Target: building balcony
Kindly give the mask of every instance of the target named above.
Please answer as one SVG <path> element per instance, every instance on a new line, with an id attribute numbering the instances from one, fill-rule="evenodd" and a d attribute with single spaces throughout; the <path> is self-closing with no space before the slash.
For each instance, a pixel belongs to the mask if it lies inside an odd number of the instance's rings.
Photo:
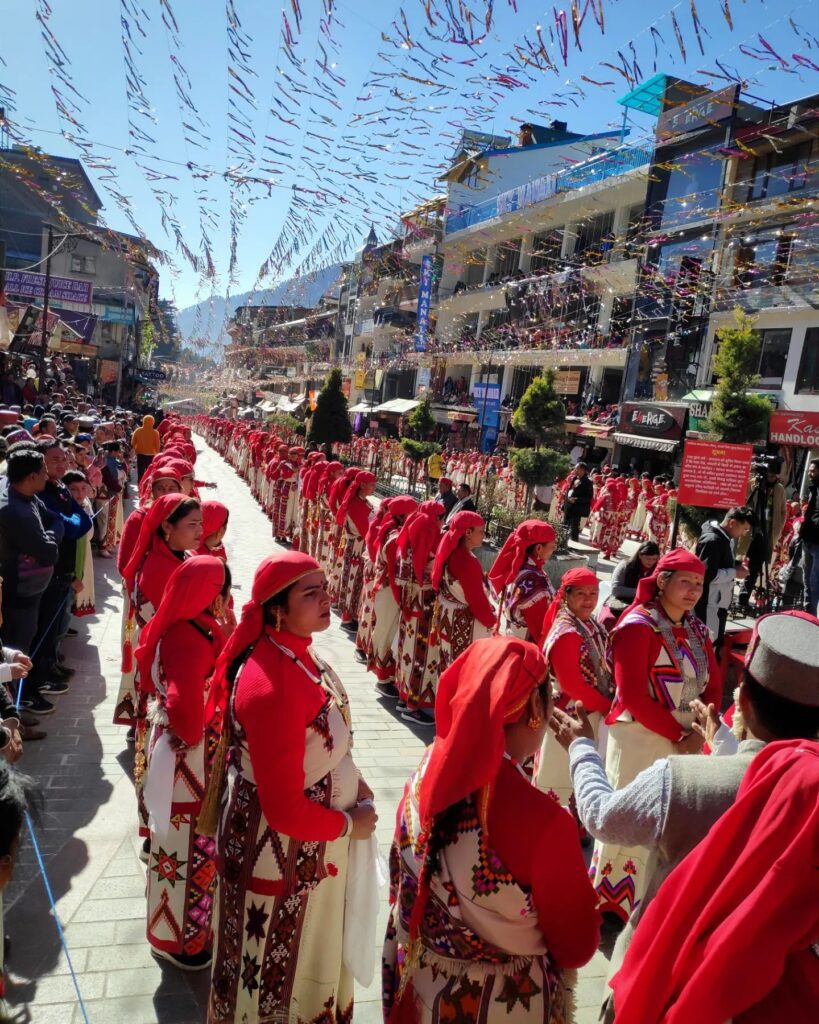
<path id="1" fill-rule="evenodd" d="M 819 309 L 819 278 L 814 267 L 812 273 L 806 268 L 793 268 L 780 277 L 771 274 L 747 275 L 742 282 L 738 282 L 732 273 L 717 280 L 715 300 L 713 307 L 716 312 L 730 310 L 737 306 L 748 312 L 780 308 L 808 308 Z"/>
<path id="2" fill-rule="evenodd" d="M 491 363 L 495 365 L 534 366 L 548 368 L 601 366 L 605 368 L 623 368 L 626 363 L 628 350 L 625 346 L 594 348 L 562 347 L 553 349 L 522 348 L 512 349 L 483 348 L 462 349 L 449 346 L 440 351 L 429 350 L 424 353 L 407 352 L 401 357 L 411 364 L 424 365 L 432 358 L 443 359 L 453 365 L 487 365 Z"/>
<path id="3" fill-rule="evenodd" d="M 446 236 L 489 222 L 505 215 L 537 205 L 562 194 L 576 192 L 646 166 L 651 162 L 653 147 L 625 147 L 605 152 L 558 173 L 547 175 L 502 193 L 484 202 L 448 213 L 444 230 Z"/>

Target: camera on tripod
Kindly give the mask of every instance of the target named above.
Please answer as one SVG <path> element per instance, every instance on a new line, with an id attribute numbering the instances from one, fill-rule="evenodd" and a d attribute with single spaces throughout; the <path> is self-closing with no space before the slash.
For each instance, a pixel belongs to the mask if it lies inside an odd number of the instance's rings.
<path id="1" fill-rule="evenodd" d="M 751 474 L 754 486 L 761 490 L 767 488 L 768 482 L 767 478 L 769 474 L 776 475 L 777 479 L 781 472 L 783 462 L 780 456 L 762 455 L 753 457 L 751 464 Z"/>

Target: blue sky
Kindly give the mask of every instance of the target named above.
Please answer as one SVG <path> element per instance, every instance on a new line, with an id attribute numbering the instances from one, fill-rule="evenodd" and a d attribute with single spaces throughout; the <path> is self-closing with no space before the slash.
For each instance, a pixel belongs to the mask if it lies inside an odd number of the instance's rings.
<path id="1" fill-rule="evenodd" d="M 804 60 L 819 64 L 819 28 L 812 0 L 773 5 L 755 0 L 699 0 L 695 8 L 705 55 L 700 53 L 689 1 L 649 4 L 642 0 L 597 0 L 586 9 L 578 48 L 567 6 L 564 67 L 562 24 L 550 5 L 532 0 L 467 0 L 475 18 L 458 20 L 459 0 L 299 0 L 273 4 L 259 0 L 231 0 L 239 24 L 229 42 L 225 0 L 145 0 L 52 0 L 47 25 L 70 62 L 65 73 L 80 97 L 51 75 L 36 12 L 46 12 L 43 0 L 4 0 L 0 83 L 16 91 L 8 111 L 21 132 L 44 150 L 64 155 L 80 155 L 60 133 L 71 126 L 59 117 L 50 85 L 59 85 L 96 154 L 111 156 L 119 192 L 129 197 L 134 222 L 170 256 L 159 291 L 184 306 L 230 287 L 233 293 L 311 270 L 335 258 L 374 223 L 383 232 L 396 213 L 437 190 L 434 182 L 463 125 L 501 134 L 513 132 L 520 120 L 566 120 L 572 130 L 593 133 L 621 123 L 622 109 L 615 101 L 630 88 L 623 74 L 604 65 L 638 65 L 644 79 L 661 70 L 714 86 L 726 84 L 713 73 L 743 76 L 757 101 L 780 102 L 818 91 L 819 76 Z M 128 134 L 129 109 L 121 14 L 127 22 L 133 65 L 141 78 L 131 105 L 150 104 L 149 117 L 135 116 L 136 134 Z M 122 209 L 100 181 L 106 219 L 115 229 L 134 230 Z M 174 91 L 172 56 L 181 60 L 191 83 L 183 89 L 196 113 Z M 537 25 L 551 69 L 539 70 L 519 60 L 537 46 Z M 652 122 L 640 115 L 631 118 L 632 139 L 644 138 Z M 163 205 L 200 270 L 185 256 L 171 226 L 162 228 Z M 260 180 L 232 187 L 222 174 L 227 169 Z M 214 274 L 207 271 L 201 228 L 209 235 Z M 272 251 L 268 275 L 260 279 L 259 268 Z M 685 62 L 675 35 L 672 13 L 682 36 Z M 162 24 L 175 16 L 178 33 Z M 604 32 L 594 20 L 602 7 Z"/>

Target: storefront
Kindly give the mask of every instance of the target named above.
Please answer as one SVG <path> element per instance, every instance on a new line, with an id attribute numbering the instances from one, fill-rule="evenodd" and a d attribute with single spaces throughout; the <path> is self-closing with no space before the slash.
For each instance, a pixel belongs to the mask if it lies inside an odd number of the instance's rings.
<path id="1" fill-rule="evenodd" d="M 616 445 L 613 461 L 625 472 L 647 472 L 654 476 L 665 473 L 675 476 L 688 410 L 687 404 L 642 402 L 638 403 L 625 403 L 622 407 L 619 426 L 612 436 Z"/>
<path id="2" fill-rule="evenodd" d="M 569 447 L 573 449 L 579 444 L 584 449 L 581 459 L 588 463 L 590 467 L 599 466 L 606 460 L 612 462 L 612 455 L 615 445 L 614 436 L 615 426 L 586 422 L 579 418 L 566 417 L 565 426 Z"/>

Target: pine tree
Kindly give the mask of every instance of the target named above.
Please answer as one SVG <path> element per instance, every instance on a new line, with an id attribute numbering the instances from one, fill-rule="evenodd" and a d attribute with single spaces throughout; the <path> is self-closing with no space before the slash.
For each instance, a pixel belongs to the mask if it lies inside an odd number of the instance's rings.
<path id="1" fill-rule="evenodd" d="M 424 398 L 413 411 L 408 420 L 409 425 L 416 433 L 419 440 L 424 440 L 435 430 L 436 422 L 431 409 L 431 404 L 429 398 Z"/>
<path id="2" fill-rule="evenodd" d="M 709 432 L 716 434 L 722 441 L 730 443 L 751 443 L 766 438 L 772 407 L 767 397 L 749 394 L 749 390 L 759 383 L 758 369 L 761 349 L 761 338 L 754 329 L 755 319 L 737 307 L 734 311 L 736 326 L 720 328 L 716 334 L 718 346 L 713 362 L 717 383 L 707 424 Z"/>
<path id="3" fill-rule="evenodd" d="M 557 443 L 561 437 L 565 420 L 565 407 L 562 400 L 554 389 L 555 372 L 552 368 L 534 379 L 522 397 L 512 420 L 514 428 L 533 442 L 536 448 Z"/>
<path id="4" fill-rule="evenodd" d="M 310 421 L 308 441 L 326 446 L 329 450 L 333 443 L 348 443 L 352 437 L 352 428 L 349 420 L 347 400 L 342 390 L 342 375 L 340 369 L 334 368 L 330 372 L 323 388 L 317 397 L 315 410 Z"/>

